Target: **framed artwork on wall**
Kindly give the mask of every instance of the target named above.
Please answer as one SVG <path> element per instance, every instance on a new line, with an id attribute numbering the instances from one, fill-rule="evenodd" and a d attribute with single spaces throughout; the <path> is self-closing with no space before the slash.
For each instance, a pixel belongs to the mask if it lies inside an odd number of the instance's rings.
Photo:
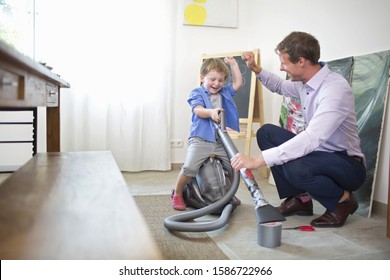
<path id="1" fill-rule="evenodd" d="M 234 28 L 238 28 L 238 0 L 182 0 L 183 23 L 184 25 L 203 26 L 217 27 Z"/>

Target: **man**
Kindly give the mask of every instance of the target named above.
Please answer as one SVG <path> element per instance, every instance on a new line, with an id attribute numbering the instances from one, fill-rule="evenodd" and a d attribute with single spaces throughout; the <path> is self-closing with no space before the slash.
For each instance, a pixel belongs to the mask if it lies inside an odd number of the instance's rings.
<path id="1" fill-rule="evenodd" d="M 313 215 L 313 207 L 312 198 L 316 200 L 326 208 L 325 214 L 311 221 L 311 225 L 318 227 L 339 227 L 343 226 L 348 216 L 356 211 L 358 207 L 358 203 L 353 192 L 363 184 L 366 176 L 365 159 L 360 147 L 360 139 L 358 135 L 354 99 L 351 88 L 346 80 L 340 75 L 330 71 L 325 63 L 319 62 L 320 54 L 320 47 L 316 38 L 309 34 L 302 32 L 293 32 L 277 45 L 275 50 L 281 62 L 280 69 L 289 75 L 290 80 L 285 80 L 255 64 L 253 53 L 247 52 L 241 54 L 247 65 L 270 91 L 286 96 L 300 98 L 305 124 L 305 129 L 297 135 L 278 126 L 267 124 L 261 127 L 257 132 L 257 141 L 262 154 L 256 157 L 250 157 L 239 153 L 231 159 L 232 166 L 237 171 L 242 168 L 256 168 L 267 165 L 271 169 L 280 198 L 286 198 L 278 209 L 284 216 L 297 215 Z"/>

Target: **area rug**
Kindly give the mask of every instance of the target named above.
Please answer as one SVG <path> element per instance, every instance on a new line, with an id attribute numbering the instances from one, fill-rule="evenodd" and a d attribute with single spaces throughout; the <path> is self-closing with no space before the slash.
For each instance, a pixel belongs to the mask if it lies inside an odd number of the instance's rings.
<path id="1" fill-rule="evenodd" d="M 170 197 L 167 195 L 156 195 L 152 196 L 146 195 L 141 195 L 139 196 L 133 196 L 148 225 L 165 260 L 227 260 L 228 258 L 209 236 L 203 232 L 169 232 L 164 226 L 164 219 L 179 212 L 172 209 L 170 205 Z"/>

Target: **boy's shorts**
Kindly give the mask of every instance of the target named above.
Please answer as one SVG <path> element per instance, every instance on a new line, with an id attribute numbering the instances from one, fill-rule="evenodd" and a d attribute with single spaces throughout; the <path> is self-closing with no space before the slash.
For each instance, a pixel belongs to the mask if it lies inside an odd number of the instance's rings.
<path id="1" fill-rule="evenodd" d="M 216 143 L 210 142 L 198 137 L 193 137 L 188 140 L 188 147 L 186 156 L 185 161 L 180 174 L 189 177 L 195 177 L 199 172 L 201 166 L 211 155 L 215 155 L 221 159 L 223 167 L 231 174 L 234 172 L 231 166 L 230 161 L 221 143 L 217 142 Z"/>

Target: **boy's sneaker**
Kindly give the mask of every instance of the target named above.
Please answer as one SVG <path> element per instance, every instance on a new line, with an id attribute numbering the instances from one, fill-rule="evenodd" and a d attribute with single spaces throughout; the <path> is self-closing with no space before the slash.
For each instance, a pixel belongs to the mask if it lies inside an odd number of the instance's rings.
<path id="1" fill-rule="evenodd" d="M 181 211 L 186 210 L 186 206 L 182 195 L 175 195 L 175 191 L 173 190 L 172 189 L 171 196 L 171 203 L 172 207 L 176 210 L 180 210 Z"/>

